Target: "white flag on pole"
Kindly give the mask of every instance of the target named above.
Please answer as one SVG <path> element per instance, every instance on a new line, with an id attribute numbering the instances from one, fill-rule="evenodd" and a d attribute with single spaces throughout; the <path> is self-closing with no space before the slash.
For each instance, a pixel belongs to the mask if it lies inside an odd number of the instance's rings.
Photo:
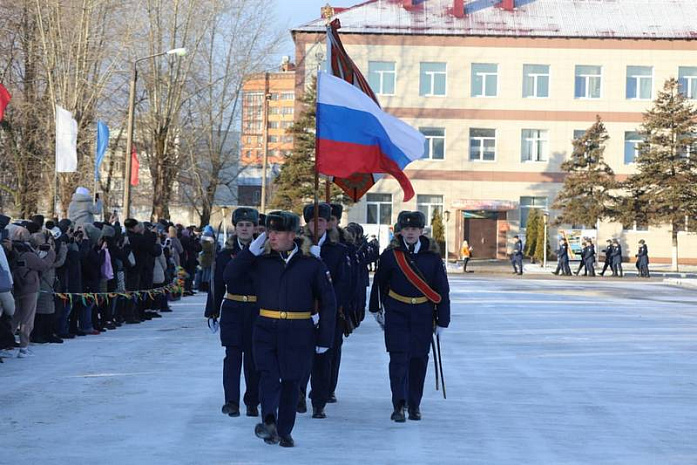
<path id="1" fill-rule="evenodd" d="M 75 172 L 77 168 L 77 123 L 70 112 L 59 106 L 56 106 L 56 163 L 55 161 L 56 172 Z"/>

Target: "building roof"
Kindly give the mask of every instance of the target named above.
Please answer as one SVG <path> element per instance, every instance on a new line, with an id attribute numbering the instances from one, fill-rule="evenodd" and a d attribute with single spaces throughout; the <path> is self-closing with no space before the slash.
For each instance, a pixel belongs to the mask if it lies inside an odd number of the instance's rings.
<path id="1" fill-rule="evenodd" d="M 674 39 L 697 39 L 697 1 L 693 0 L 515 0 L 515 9 L 509 12 L 497 7 L 499 0 L 465 0 L 465 17 L 459 18 L 453 14 L 454 0 L 414 0 L 415 6 L 405 8 L 403 0 L 370 0 L 345 9 L 337 8 L 336 16 L 342 21 L 341 33 L 420 35 L 593 38 Z M 292 32 L 324 32 L 324 20 L 318 19 L 305 25 L 294 28 Z"/>

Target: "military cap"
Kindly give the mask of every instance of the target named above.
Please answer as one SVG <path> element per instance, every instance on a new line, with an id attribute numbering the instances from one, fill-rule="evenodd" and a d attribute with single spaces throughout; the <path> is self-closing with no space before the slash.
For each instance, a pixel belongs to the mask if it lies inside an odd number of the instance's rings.
<path id="1" fill-rule="evenodd" d="M 256 209 L 245 207 L 239 207 L 233 211 L 232 217 L 232 221 L 233 225 L 237 225 L 238 221 L 248 221 L 254 224 L 255 226 L 259 224 L 259 213 Z"/>
<path id="2" fill-rule="evenodd" d="M 318 217 L 323 218 L 328 221 L 333 213 L 333 208 L 329 204 L 325 203 L 318 203 Z M 305 206 L 303 210 L 303 217 L 306 223 L 308 223 L 314 219 L 314 202 Z"/>
<path id="3" fill-rule="evenodd" d="M 393 227 L 393 233 L 396 234 L 401 232 L 401 227 L 399 223 L 395 223 L 395 225 Z"/>
<path id="4" fill-rule="evenodd" d="M 645 241 L 642 239 L 640 239 L 639 242 L 641 244 L 645 244 Z"/>
<path id="5" fill-rule="evenodd" d="M 610 240 L 609 238 L 607 241 L 606 239 L 606 243 L 611 244 L 612 242 L 611 238 Z"/>
<path id="6" fill-rule="evenodd" d="M 425 217 L 423 213 L 419 211 L 403 211 L 399 213 L 397 222 L 400 226 L 400 230 L 406 227 L 424 228 L 425 224 Z"/>
<path id="7" fill-rule="evenodd" d="M 359 224 L 355 222 L 352 222 L 347 225 L 346 229 L 358 237 L 363 237 L 364 233 L 363 227 Z"/>
<path id="8" fill-rule="evenodd" d="M 138 222 L 136 219 L 132 218 L 127 218 L 124 222 L 124 226 L 128 229 L 135 227 L 138 223 Z"/>
<path id="9" fill-rule="evenodd" d="M 340 204 L 332 203 L 331 205 L 330 203 L 331 211 L 331 216 L 335 216 L 337 220 L 340 220 L 342 216 L 343 210 L 343 206 Z"/>
<path id="10" fill-rule="evenodd" d="M 266 222 L 266 214 L 260 213 L 259 216 L 259 225 L 261 226 L 265 226 Z"/>
<path id="11" fill-rule="evenodd" d="M 275 211 L 268 214 L 266 218 L 266 228 L 271 231 L 286 232 L 284 231 L 293 232 L 297 232 L 299 225 L 299 217 L 295 213 L 284 211 Z"/>

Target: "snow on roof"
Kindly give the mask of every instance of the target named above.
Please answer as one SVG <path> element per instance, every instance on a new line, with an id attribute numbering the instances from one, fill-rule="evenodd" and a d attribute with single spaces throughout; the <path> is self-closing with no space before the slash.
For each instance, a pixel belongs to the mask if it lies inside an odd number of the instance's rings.
<path id="1" fill-rule="evenodd" d="M 697 39 L 697 0 L 515 0 L 515 11 L 506 11 L 498 7 L 500 0 L 465 0 L 466 15 L 461 19 L 453 15 L 454 0 L 415 0 L 416 6 L 405 8 L 403 0 L 370 0 L 345 9 L 337 8 L 336 16 L 342 22 L 340 33 L 432 35 L 535 37 L 629 38 L 644 39 Z M 305 25 L 294 28 L 292 32 L 324 32 L 324 20 L 318 19 Z"/>

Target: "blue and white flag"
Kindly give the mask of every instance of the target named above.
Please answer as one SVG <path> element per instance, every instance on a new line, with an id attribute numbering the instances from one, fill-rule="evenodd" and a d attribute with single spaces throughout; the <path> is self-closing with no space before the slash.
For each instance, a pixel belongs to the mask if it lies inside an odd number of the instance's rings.
<path id="1" fill-rule="evenodd" d="M 99 172 L 100 166 L 104 158 L 106 151 L 108 147 L 109 137 L 109 130 L 106 124 L 102 121 L 98 121 L 97 126 L 97 136 L 95 158 L 95 171 L 94 173 L 96 182 L 100 179 Z"/>

